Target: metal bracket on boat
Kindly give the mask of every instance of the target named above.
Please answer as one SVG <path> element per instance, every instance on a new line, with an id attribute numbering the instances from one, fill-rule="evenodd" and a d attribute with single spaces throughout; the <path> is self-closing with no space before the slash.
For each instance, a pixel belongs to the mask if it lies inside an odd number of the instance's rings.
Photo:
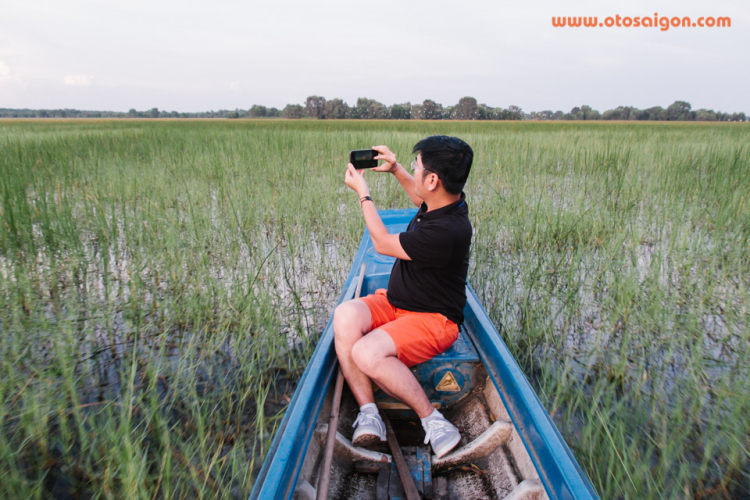
<path id="1" fill-rule="evenodd" d="M 334 449 L 334 454 L 339 455 L 343 455 L 349 458 L 353 461 L 364 461 L 390 463 L 392 459 L 391 455 L 385 453 L 377 452 L 358 447 L 353 446 L 350 440 L 337 431 Z M 316 437 L 321 443 L 325 443 L 329 424 L 325 423 L 317 426 L 315 430 Z"/>
<path id="2" fill-rule="evenodd" d="M 491 426 L 475 439 L 471 442 L 440 459 L 432 455 L 432 464 L 433 470 L 438 471 L 454 467 L 461 464 L 475 461 L 491 453 L 498 447 L 505 443 L 509 438 L 513 430 L 513 426 L 511 422 L 507 421 L 496 421 Z"/>

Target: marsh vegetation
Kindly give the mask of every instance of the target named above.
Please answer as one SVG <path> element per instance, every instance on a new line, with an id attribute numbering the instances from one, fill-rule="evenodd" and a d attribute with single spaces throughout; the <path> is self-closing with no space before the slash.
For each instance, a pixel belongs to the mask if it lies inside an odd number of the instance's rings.
<path id="1" fill-rule="evenodd" d="M 744 124 L 699 124 L 250 121 L 188 122 L 0 122 L 0 490 L 10 498 L 245 498 L 286 405 L 336 301 L 364 228 L 355 197 L 342 183 L 348 150 L 387 143 L 406 164 L 413 144 L 431 132 L 459 136 L 473 146 L 476 157 L 467 192 L 475 235 L 469 279 L 602 498 L 732 498 L 750 489 L 750 310 L 750 127 Z M 396 181 L 383 174 L 367 174 L 378 208 L 409 206 Z"/>

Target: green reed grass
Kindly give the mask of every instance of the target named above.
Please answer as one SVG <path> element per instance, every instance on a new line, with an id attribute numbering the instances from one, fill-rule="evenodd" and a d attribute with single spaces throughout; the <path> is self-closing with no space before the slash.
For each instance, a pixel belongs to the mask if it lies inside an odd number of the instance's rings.
<path id="1" fill-rule="evenodd" d="M 475 233 L 470 280 L 602 498 L 733 498 L 750 488 L 749 269 L 750 128 L 742 124 L 687 124 L 238 121 L 184 122 L 95 121 L 57 122 L 0 122 L 0 489 L 12 498 L 80 497 L 111 498 L 244 498 L 345 279 L 364 227 L 355 197 L 342 183 L 348 150 L 387 143 L 406 165 L 415 142 L 432 133 L 459 135 L 472 145 L 477 156 L 467 191 Z M 366 174 L 379 209 L 409 206 L 395 181 L 386 175 Z"/>

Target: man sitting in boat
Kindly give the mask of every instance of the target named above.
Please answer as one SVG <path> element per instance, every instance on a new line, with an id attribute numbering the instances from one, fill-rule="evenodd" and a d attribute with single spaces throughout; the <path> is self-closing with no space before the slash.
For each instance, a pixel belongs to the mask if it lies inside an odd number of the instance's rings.
<path id="1" fill-rule="evenodd" d="M 409 367 L 428 360 L 448 349 L 457 339 L 466 300 L 465 287 L 469 263 L 469 253 L 472 231 L 463 189 L 471 169 L 473 152 L 469 145 L 456 137 L 432 136 L 419 141 L 412 150 L 419 155 L 411 164 L 414 177 L 397 162 L 396 155 L 385 146 L 373 147 L 379 154 L 375 158 L 385 163 L 371 170 L 393 174 L 419 210 L 405 232 L 390 235 L 378 214 L 363 174 L 349 163 L 345 176 L 345 184 L 357 193 L 365 221 L 377 253 L 396 258 L 387 290 L 377 290 L 375 294 L 345 302 L 338 306 L 334 314 L 335 347 L 343 374 L 360 408 L 352 443 L 357 446 L 366 446 L 386 439 L 385 427 L 375 403 L 371 380 L 390 395 L 405 403 L 418 414 L 426 433 L 425 444 L 429 441 L 435 454 L 441 458 L 460 442 L 459 430 L 434 408 Z"/>

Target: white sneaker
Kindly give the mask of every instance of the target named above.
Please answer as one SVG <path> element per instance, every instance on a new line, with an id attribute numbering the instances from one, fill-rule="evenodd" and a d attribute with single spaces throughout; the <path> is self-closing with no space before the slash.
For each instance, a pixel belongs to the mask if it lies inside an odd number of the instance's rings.
<path id="1" fill-rule="evenodd" d="M 386 441 L 386 433 L 385 426 L 379 413 L 366 413 L 360 412 L 352 427 L 356 427 L 352 440 L 352 445 L 363 447 L 371 445 L 379 441 L 382 442 Z"/>
<path id="2" fill-rule="evenodd" d="M 460 435 L 457 428 L 445 418 L 433 418 L 428 421 L 426 425 L 426 436 L 424 441 L 425 445 L 429 442 L 436 456 L 441 458 L 453 449 L 460 442 Z"/>

